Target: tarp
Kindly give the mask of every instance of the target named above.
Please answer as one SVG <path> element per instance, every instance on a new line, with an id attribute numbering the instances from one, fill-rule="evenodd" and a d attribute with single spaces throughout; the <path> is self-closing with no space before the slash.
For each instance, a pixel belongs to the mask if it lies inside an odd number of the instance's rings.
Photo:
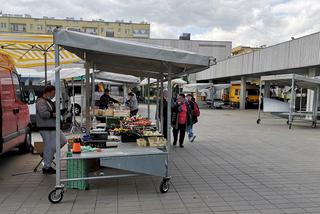
<path id="1" fill-rule="evenodd" d="M 54 65 L 54 53 L 55 51 L 53 47 L 53 35 L 42 35 L 24 34 L 0 34 L 0 53 L 6 54 L 11 56 L 15 62 L 15 66 L 19 68 L 30 68 L 44 66 L 45 58 L 44 53 L 47 52 L 47 66 Z M 60 64 L 68 64 L 80 61 L 80 58 L 74 54 L 67 51 L 61 48 L 60 53 Z"/>
<path id="2" fill-rule="evenodd" d="M 183 85 L 183 92 L 193 92 L 200 91 L 204 89 L 209 89 L 207 88 L 213 87 L 213 83 L 192 83 L 194 84 L 189 84 Z"/>
<path id="3" fill-rule="evenodd" d="M 187 82 L 180 78 L 176 79 L 174 79 L 170 82 L 173 84 L 178 85 L 182 85 L 187 84 Z M 143 86 L 148 84 L 148 78 L 143 79 L 140 83 L 140 86 Z M 150 78 L 150 84 L 153 84 L 157 82 L 157 80 L 153 78 Z M 164 82 L 164 85 L 168 84 L 166 83 L 168 82 Z"/>
<path id="4" fill-rule="evenodd" d="M 296 74 L 285 74 L 283 75 L 275 75 L 263 76 L 261 77 L 261 81 L 267 81 L 271 83 L 271 85 L 282 86 L 290 86 L 292 85 L 292 81 L 294 78 L 294 83 L 296 87 L 308 89 L 315 88 L 320 86 L 320 79 L 317 79 L 304 76 Z"/>
<path id="5" fill-rule="evenodd" d="M 211 62 L 210 57 L 201 55 L 191 52 L 170 48 L 165 48 L 129 41 L 119 40 L 111 38 L 97 36 L 78 32 L 70 31 L 62 29 L 54 30 L 54 40 L 55 44 L 59 45 L 80 57 L 88 62 L 94 64 L 97 70 L 107 71 L 115 73 L 129 74 L 137 76 L 148 76 L 153 75 L 155 76 L 166 75 L 168 72 L 169 63 L 171 66 L 172 77 L 185 74 L 202 71 L 208 68 Z"/>
<path id="6" fill-rule="evenodd" d="M 119 83 L 138 84 L 140 83 L 140 79 L 136 77 L 130 75 L 116 74 L 117 73 L 104 72 L 98 71 L 100 72 L 95 72 L 95 79 L 98 80 L 102 80 L 115 82 Z M 85 69 L 83 68 L 63 68 L 60 72 L 60 78 L 63 79 L 69 79 L 74 78 L 81 77 L 85 75 Z M 49 81 L 54 81 L 55 79 L 54 73 L 52 73 L 48 78 Z M 90 73 L 94 72 L 92 71 L 94 70 L 90 69 Z"/>

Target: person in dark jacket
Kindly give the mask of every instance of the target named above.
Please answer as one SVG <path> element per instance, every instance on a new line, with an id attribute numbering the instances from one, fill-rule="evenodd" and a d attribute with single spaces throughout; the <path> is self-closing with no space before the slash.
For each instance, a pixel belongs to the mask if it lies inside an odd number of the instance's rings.
<path id="1" fill-rule="evenodd" d="M 179 132 L 180 134 L 179 141 L 179 145 L 182 149 L 184 147 L 183 145 L 186 129 L 192 122 L 191 110 L 189 105 L 186 99 L 184 94 L 180 94 L 178 98 L 174 103 L 172 107 L 172 116 L 171 114 L 172 120 L 173 133 L 174 139 L 173 143 L 174 147 L 177 143 L 178 139 Z"/>
<path id="2" fill-rule="evenodd" d="M 100 98 L 99 108 L 102 109 L 108 109 L 110 101 L 112 104 L 112 102 L 115 103 L 120 103 L 120 102 L 111 97 L 109 93 L 110 92 L 109 89 L 105 89 L 105 92 Z"/>
<path id="3" fill-rule="evenodd" d="M 162 128 L 162 133 L 166 139 L 167 137 L 167 123 L 168 119 L 167 121 L 168 109 L 167 107 L 168 103 L 168 91 L 166 88 L 163 92 L 163 107 L 162 105 L 163 113 L 163 120 L 161 117 L 161 102 L 159 102 L 159 112 L 157 112 L 158 116 L 158 117 L 160 120 Z"/>
<path id="4" fill-rule="evenodd" d="M 44 143 L 44 150 L 43 157 L 44 161 L 43 174 L 55 174 L 56 171 L 51 166 L 56 148 L 55 143 L 56 145 L 56 112 L 55 103 L 51 101 L 55 96 L 55 87 L 50 85 L 46 86 L 43 92 L 43 95 L 37 99 L 36 104 L 36 122 L 39 132 L 43 139 Z M 62 147 L 67 141 L 62 131 L 60 129 L 60 142 Z"/>
<path id="5" fill-rule="evenodd" d="M 194 141 L 196 137 L 196 135 L 194 135 L 193 129 L 193 125 L 197 123 L 198 121 L 198 120 L 197 116 L 193 114 L 196 104 L 197 105 L 195 101 L 195 99 L 192 94 L 188 94 L 187 97 L 188 103 L 190 107 L 191 113 L 192 123 L 190 123 L 187 127 L 188 137 L 190 142 L 194 142 Z"/>

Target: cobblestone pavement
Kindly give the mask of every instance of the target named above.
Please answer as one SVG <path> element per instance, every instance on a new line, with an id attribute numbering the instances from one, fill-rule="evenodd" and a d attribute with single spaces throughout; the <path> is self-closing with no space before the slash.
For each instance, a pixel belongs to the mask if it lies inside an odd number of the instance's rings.
<path id="1" fill-rule="evenodd" d="M 257 111 L 251 110 L 246 111 L 228 110 L 202 110 L 200 121 L 195 127 L 197 137 L 194 143 L 185 142 L 185 148 L 172 148 L 170 158 L 171 188 L 167 194 L 160 194 L 159 189 L 160 178 L 148 176 L 96 181 L 90 183 L 92 187 L 87 191 L 67 190 L 61 203 L 54 205 L 49 203 L 47 197 L 55 182 L 55 176 L 45 176 L 40 173 L 34 173 L 17 176 L 11 176 L 15 172 L 31 170 L 40 158 L 36 155 L 20 155 L 15 150 L 0 157 L 0 214 L 13 213 L 22 214 L 55 214 L 129 213 L 149 213 L 153 214 L 168 213 L 200 213 L 239 214 L 320 213 L 320 130 L 303 124 L 294 126 L 292 130 L 288 130 L 284 120 L 277 120 L 263 119 L 261 125 L 256 124 Z"/>

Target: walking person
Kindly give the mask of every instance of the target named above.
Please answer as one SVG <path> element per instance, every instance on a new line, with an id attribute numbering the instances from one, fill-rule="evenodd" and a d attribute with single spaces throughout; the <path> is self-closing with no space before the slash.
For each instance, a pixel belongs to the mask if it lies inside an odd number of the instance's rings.
<path id="1" fill-rule="evenodd" d="M 44 143 L 44 150 L 43 157 L 44 161 L 43 174 L 55 174 L 56 170 L 51 167 L 51 164 L 54 158 L 54 155 L 56 151 L 56 109 L 55 104 L 52 100 L 55 96 L 55 87 L 50 85 L 46 86 L 41 97 L 38 98 L 36 102 L 36 121 L 37 127 L 43 139 Z M 61 147 L 66 144 L 67 140 L 60 129 L 60 139 Z"/>
<path id="2" fill-rule="evenodd" d="M 172 109 L 172 117 L 173 135 L 174 139 L 173 143 L 174 147 L 177 143 L 178 139 L 179 132 L 180 133 L 179 140 L 179 145 L 182 149 L 184 147 L 183 145 L 187 126 L 192 122 L 191 114 L 191 110 L 189 105 L 186 99 L 184 94 L 179 94 L 177 101 L 173 104 Z"/>
<path id="3" fill-rule="evenodd" d="M 167 123 L 168 119 L 167 121 L 168 109 L 167 107 L 168 103 L 168 90 L 166 89 L 164 90 L 163 91 L 163 105 L 162 107 L 161 105 L 161 102 L 159 102 L 159 112 L 157 112 L 158 116 L 158 117 L 160 120 L 162 128 L 162 133 L 167 140 Z M 162 108 L 163 110 L 163 118 L 161 118 L 161 106 Z"/>
<path id="4" fill-rule="evenodd" d="M 138 112 L 138 101 L 136 96 L 133 92 L 129 92 L 128 95 L 128 100 L 126 102 L 126 106 L 129 107 L 130 111 L 130 117 L 136 116 Z"/>
<path id="5" fill-rule="evenodd" d="M 195 100 L 195 99 L 192 94 L 188 94 L 187 97 L 188 103 L 191 111 L 191 115 L 192 121 L 187 127 L 188 137 L 190 142 L 194 142 L 196 135 L 194 135 L 193 129 L 193 125 L 197 123 L 198 122 L 198 118 L 200 115 L 200 113 L 198 105 Z"/>

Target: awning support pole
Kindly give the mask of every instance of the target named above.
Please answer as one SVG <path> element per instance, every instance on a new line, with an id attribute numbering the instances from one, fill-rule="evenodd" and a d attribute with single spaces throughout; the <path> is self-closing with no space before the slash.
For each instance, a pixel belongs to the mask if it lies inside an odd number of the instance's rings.
<path id="1" fill-rule="evenodd" d="M 92 88 L 91 86 L 91 94 L 92 92 L 91 100 L 91 104 L 92 116 L 94 119 L 94 114 L 95 98 L 95 69 L 94 64 L 91 78 L 92 76 L 91 84 Z"/>
<path id="2" fill-rule="evenodd" d="M 86 126 L 85 126 L 88 132 L 90 129 L 90 96 L 90 68 L 88 60 L 87 62 L 86 52 L 84 53 L 85 55 L 84 59 L 85 61 L 85 73 L 86 83 L 85 90 L 86 88 L 85 101 L 86 118 L 85 122 Z"/>
<path id="3" fill-rule="evenodd" d="M 257 123 L 259 124 L 261 120 L 261 109 L 262 99 L 263 99 L 261 95 L 262 95 L 262 81 L 260 76 L 259 89 L 259 98 L 258 113 L 258 118 Z"/>
<path id="4" fill-rule="evenodd" d="M 75 110 L 75 97 L 74 82 L 74 78 L 70 79 L 72 80 L 72 97 L 73 95 L 72 102 L 72 117 L 73 115 L 72 124 L 71 133 L 75 133 L 76 126 L 75 119 L 76 121 Z"/>
<path id="5" fill-rule="evenodd" d="M 156 106 L 156 116 L 155 114 L 156 121 L 156 125 L 158 131 L 159 129 L 159 110 L 160 112 L 159 103 L 160 92 L 159 87 L 159 80 L 157 77 L 157 91 Z"/>
<path id="6" fill-rule="evenodd" d="M 160 78 L 161 88 L 160 95 L 161 93 L 160 102 L 160 121 L 161 119 L 160 123 L 161 121 L 160 132 L 162 133 L 164 132 L 163 127 L 164 120 L 163 109 L 163 104 L 164 106 L 163 99 L 163 93 L 164 89 L 163 82 L 163 77 L 162 74 Z"/>
<path id="7" fill-rule="evenodd" d="M 59 65 L 60 65 L 59 56 L 59 47 L 56 43 L 55 46 L 55 69 L 56 67 L 55 74 L 55 81 L 56 99 L 56 103 L 55 101 L 56 109 L 56 155 L 56 187 L 60 186 L 60 156 L 61 158 L 60 149 L 60 144 L 61 146 L 60 139 L 60 131 L 61 133 L 60 126 L 61 113 L 60 110 L 60 100 L 61 94 L 60 96 L 61 91 L 60 80 L 60 69 L 58 69 Z"/>
<path id="8" fill-rule="evenodd" d="M 45 78 L 45 87 L 47 84 L 47 53 L 45 50 L 44 55 L 44 64 Z"/>
<path id="9" fill-rule="evenodd" d="M 147 91 L 148 95 L 147 93 L 148 99 L 148 104 L 147 102 L 148 106 L 148 119 L 150 119 L 150 77 L 148 77 L 148 86 L 147 90 L 149 91 Z"/>
<path id="10" fill-rule="evenodd" d="M 295 90 L 294 92 L 295 88 L 295 76 L 294 73 L 292 78 L 291 93 L 290 103 L 289 118 L 289 129 L 291 129 L 291 126 L 293 121 L 293 117 L 292 115 L 294 110 L 294 106 Z"/>
<path id="11" fill-rule="evenodd" d="M 167 115 L 167 141 L 169 145 L 168 148 L 171 146 L 171 110 L 172 92 L 171 78 L 172 66 L 170 62 L 168 70 L 168 93 L 167 110 L 168 114 Z"/>

